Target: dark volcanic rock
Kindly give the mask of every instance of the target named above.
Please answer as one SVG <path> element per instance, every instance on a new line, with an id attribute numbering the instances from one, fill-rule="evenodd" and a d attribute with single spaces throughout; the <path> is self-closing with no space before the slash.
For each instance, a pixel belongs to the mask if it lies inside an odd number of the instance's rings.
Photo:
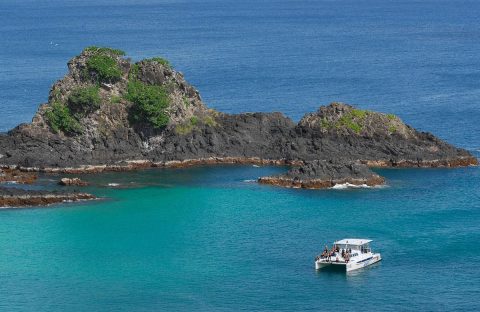
<path id="1" fill-rule="evenodd" d="M 342 160 L 328 161 L 320 160 L 306 162 L 300 167 L 293 168 L 283 175 L 259 178 L 259 183 L 268 184 L 286 187 L 301 188 L 316 189 L 332 187 L 338 184 L 345 184 L 374 186 L 384 184 L 385 180 L 377 174 L 373 172 L 364 164 Z"/>
<path id="2" fill-rule="evenodd" d="M 26 190 L 15 188 L 0 187 L 0 207 L 15 207 L 36 206 L 40 206 L 69 201 L 91 200 L 96 198 L 93 195 L 84 193 L 66 193 L 47 191 L 38 191 Z"/>
<path id="3" fill-rule="evenodd" d="M 95 73 L 88 72 L 86 65 L 93 52 L 87 50 L 69 62 L 69 73 L 54 85 L 50 93 L 49 102 L 41 106 L 30 124 L 21 124 L 7 134 L 0 134 L 0 165 L 16 167 L 22 170 L 53 172 L 97 172 L 105 170 L 125 170 L 155 166 L 175 166 L 222 163 L 296 164 L 305 161 L 342 159 L 343 164 L 361 162 L 370 166 L 397 167 L 451 167 L 475 165 L 479 162 L 468 151 L 457 148 L 427 133 L 419 132 L 405 124 L 397 116 L 361 110 L 342 103 L 333 103 L 307 115 L 297 124 L 281 113 L 247 113 L 234 115 L 221 113 L 208 109 L 201 99 L 196 89 L 184 80 L 183 75 L 162 62 L 151 59 L 132 64 L 122 56 L 112 55 L 121 71 L 121 77 L 114 81 L 100 84 L 99 95 L 102 101 L 96 109 L 76 116 L 83 131 L 76 133 L 55 132 L 49 124 L 46 115 L 55 103 L 67 103 L 72 92 L 80 87 L 91 86 L 97 77 Z M 168 92 L 169 106 L 166 110 L 169 122 L 163 129 L 154 129 L 147 124 L 138 123 L 131 125 L 129 113 L 134 105 L 125 98 L 129 80 L 133 76 L 147 86 L 160 86 Z M 329 177 L 334 177 L 337 169 L 327 165 L 324 170 L 332 170 Z"/>

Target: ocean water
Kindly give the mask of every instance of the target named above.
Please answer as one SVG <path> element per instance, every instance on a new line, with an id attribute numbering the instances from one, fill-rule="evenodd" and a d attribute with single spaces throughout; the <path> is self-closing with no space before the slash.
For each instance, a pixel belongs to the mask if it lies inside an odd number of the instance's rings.
<path id="1" fill-rule="evenodd" d="M 287 170 L 281 167 L 223 166 L 107 174 L 81 177 L 93 183 L 84 190 L 104 198 L 95 202 L 59 205 L 46 208 L 0 210 L 0 311 L 199 311 L 367 309 L 371 310 L 464 311 L 480 310 L 480 249 L 480 168 L 379 170 L 387 179 L 387 188 L 308 191 L 261 186 L 253 182 L 257 177 Z M 206 104 L 224 112 L 261 111 L 281 111 L 297 121 L 304 114 L 332 101 L 345 101 L 366 109 L 395 113 L 412 126 L 433 133 L 480 156 L 480 30 L 478 1 L 415 0 L 277 1 L 155 1 L 151 0 L 65 1 L 4 0 L 0 2 L 0 132 L 30 120 L 39 104 L 46 101 L 51 84 L 66 73 L 66 61 L 91 44 L 122 48 L 133 60 L 162 54 L 198 88 Z M 379 264 L 348 275 L 337 271 L 314 272 L 313 259 L 325 244 L 344 237 L 370 237 L 384 260 Z M 45 176 L 35 188 L 55 188 L 56 176 Z"/>

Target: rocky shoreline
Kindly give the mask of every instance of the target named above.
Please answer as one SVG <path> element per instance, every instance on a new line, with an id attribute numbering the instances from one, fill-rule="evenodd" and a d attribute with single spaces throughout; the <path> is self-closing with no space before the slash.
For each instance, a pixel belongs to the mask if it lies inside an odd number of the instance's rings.
<path id="1" fill-rule="evenodd" d="M 94 195 L 83 193 L 66 193 L 50 191 L 37 191 L 6 187 L 0 187 L 0 207 L 5 208 L 40 206 L 45 206 L 58 203 L 69 202 L 74 202 L 86 200 L 92 200 L 96 198 Z"/>
<path id="2" fill-rule="evenodd" d="M 300 167 L 293 168 L 283 175 L 268 177 L 262 177 L 258 179 L 258 183 L 293 188 L 317 189 L 334 187 L 336 185 L 370 186 L 371 187 L 385 184 L 385 179 L 369 169 L 367 165 L 356 162 L 347 162 L 338 160 L 330 161 L 321 161 L 317 160 L 303 163 Z"/>
<path id="3" fill-rule="evenodd" d="M 1 168 L 0 166 L 0 183 L 5 183 L 10 182 L 22 184 L 31 184 L 35 182 L 37 178 L 37 176 L 33 173 L 28 170 L 19 170 L 21 169 L 15 167 L 11 168 L 7 167 L 5 168 Z"/>
<path id="4" fill-rule="evenodd" d="M 33 183 L 36 178 L 35 173 L 60 174 L 83 174 L 107 172 L 119 172 L 153 168 L 185 168 L 197 166 L 229 164 L 242 165 L 259 165 L 263 166 L 267 165 L 282 166 L 299 166 L 305 163 L 301 160 L 271 159 L 265 159 L 254 157 L 211 157 L 207 158 L 176 160 L 161 162 L 156 162 L 148 160 L 136 160 L 122 161 L 116 164 L 92 165 L 80 165 L 77 167 L 35 167 L 13 166 L 7 166 L 8 170 L 13 174 L 4 181 L 15 181 L 19 183 Z M 401 160 L 397 161 L 389 160 L 358 160 L 358 162 L 366 165 L 372 168 L 452 168 L 474 166 L 478 166 L 478 160 L 474 157 L 460 157 L 453 159 L 423 160 L 411 161 L 413 160 Z M 25 176 L 25 180 L 20 177 L 21 173 L 31 173 L 31 175 Z M 20 182 L 26 180 L 32 182 Z"/>
<path id="5" fill-rule="evenodd" d="M 341 183 L 376 185 L 384 183 L 383 178 L 371 174 L 367 167 L 460 167 L 478 165 L 478 160 L 469 152 L 451 145 L 426 132 L 420 132 L 407 125 L 398 116 L 364 110 L 342 103 L 332 103 L 306 115 L 297 123 L 280 113 L 258 113 L 226 114 L 208 108 L 203 102 L 198 91 L 164 59 L 154 58 L 131 63 L 122 51 L 106 48 L 90 47 L 68 62 L 69 73 L 53 85 L 48 102 L 40 106 L 31 123 L 20 125 L 6 134 L 0 134 L 0 183 L 12 178 L 20 183 L 34 183 L 36 173 L 57 174 L 97 173 L 107 171 L 124 171 L 148 168 L 176 168 L 203 165 L 228 164 L 286 165 L 295 167 L 285 175 L 261 178 L 258 182 L 290 187 L 322 188 Z"/>

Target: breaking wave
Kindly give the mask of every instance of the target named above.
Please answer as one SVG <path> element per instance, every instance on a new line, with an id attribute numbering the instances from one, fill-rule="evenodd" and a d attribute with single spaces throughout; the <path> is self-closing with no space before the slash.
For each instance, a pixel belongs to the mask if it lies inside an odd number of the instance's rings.
<path id="1" fill-rule="evenodd" d="M 330 188 L 331 189 L 339 190 L 350 189 L 366 188 L 370 189 L 374 188 L 373 189 L 385 188 L 389 186 L 388 185 L 384 185 L 370 186 L 366 185 L 368 184 L 357 185 L 349 183 L 344 183 L 342 184 L 337 184 Z"/>

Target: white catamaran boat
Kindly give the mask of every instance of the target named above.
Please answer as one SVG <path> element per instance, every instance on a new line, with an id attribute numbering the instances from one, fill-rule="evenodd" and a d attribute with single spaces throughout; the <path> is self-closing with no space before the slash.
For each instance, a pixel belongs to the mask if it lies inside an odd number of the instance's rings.
<path id="1" fill-rule="evenodd" d="M 371 265 L 381 260 L 381 256 L 380 253 L 373 253 L 370 247 L 370 243 L 373 240 L 363 239 L 348 239 L 344 239 L 334 242 L 333 248 L 329 249 L 326 245 L 322 254 L 316 257 L 315 264 L 316 271 L 327 266 L 334 265 L 345 266 L 346 272 L 348 272 Z"/>

